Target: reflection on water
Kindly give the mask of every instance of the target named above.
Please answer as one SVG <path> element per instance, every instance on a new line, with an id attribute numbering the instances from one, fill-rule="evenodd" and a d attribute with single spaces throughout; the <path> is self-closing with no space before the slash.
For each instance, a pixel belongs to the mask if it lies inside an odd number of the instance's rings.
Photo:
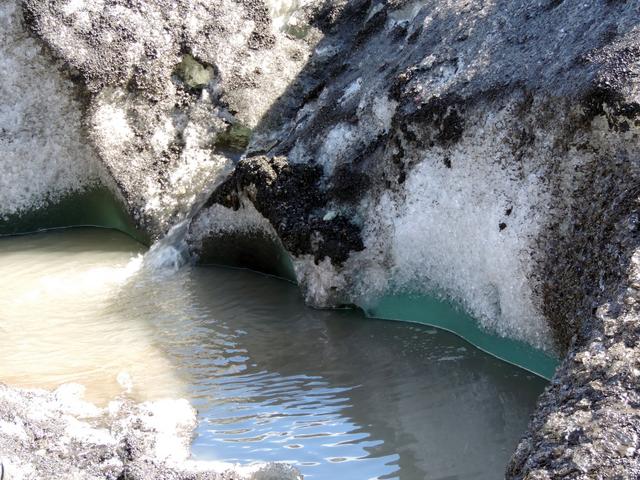
<path id="1" fill-rule="evenodd" d="M 193 449 L 197 458 L 243 462 L 275 460 L 295 462 L 309 479 L 494 479 L 502 477 L 503 468 L 525 427 L 545 382 L 477 350 L 450 334 L 423 326 L 366 319 L 349 311 L 318 311 L 305 308 L 295 286 L 248 272 L 215 268 L 185 268 L 171 275 L 141 269 L 137 245 L 116 232 L 78 230 L 0 240 L 0 381 L 25 385 L 52 385 L 66 380 L 87 384 L 89 396 L 100 401 L 123 392 L 119 383 L 133 382 L 132 396 L 149 399 L 161 395 L 187 395 L 199 411 L 200 422 Z"/>

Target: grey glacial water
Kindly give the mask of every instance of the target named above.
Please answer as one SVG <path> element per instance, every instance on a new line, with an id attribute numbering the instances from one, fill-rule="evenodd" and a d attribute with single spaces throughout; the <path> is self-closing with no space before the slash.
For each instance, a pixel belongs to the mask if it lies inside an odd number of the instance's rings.
<path id="1" fill-rule="evenodd" d="M 124 235 L 110 230 L 79 229 L 0 239 L 0 381 L 14 385 L 52 387 L 69 381 L 85 385 L 88 398 L 101 404 L 120 394 L 140 399 L 184 396 L 199 410 L 199 425 L 192 449 L 196 458 L 244 463 L 273 460 L 294 462 L 309 479 L 499 479 L 546 382 L 528 373 L 485 354 L 451 334 L 424 326 L 368 319 L 353 311 L 319 311 L 306 308 L 294 284 L 244 271 L 210 267 L 184 267 L 175 272 L 145 268 L 142 247 Z"/>

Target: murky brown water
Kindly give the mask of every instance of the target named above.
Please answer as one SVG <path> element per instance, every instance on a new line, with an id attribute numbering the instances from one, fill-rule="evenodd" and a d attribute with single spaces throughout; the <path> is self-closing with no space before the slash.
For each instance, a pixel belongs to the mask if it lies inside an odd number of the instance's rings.
<path id="1" fill-rule="evenodd" d="M 305 307 L 295 285 L 244 271 L 203 267 L 186 267 L 176 271 L 150 271 L 142 266 L 142 247 L 120 233 L 106 230 L 81 229 L 0 239 L 0 381 L 14 385 L 52 387 L 68 381 L 86 385 L 88 398 L 101 403 L 125 392 L 139 399 L 186 395 L 199 410 L 199 427 L 193 450 L 197 457 L 245 463 L 269 460 L 292 461 L 311 479 L 496 479 L 502 477 L 503 468 L 523 431 L 545 382 L 481 352 L 451 334 L 424 326 L 367 319 L 352 311 L 316 311 Z"/>

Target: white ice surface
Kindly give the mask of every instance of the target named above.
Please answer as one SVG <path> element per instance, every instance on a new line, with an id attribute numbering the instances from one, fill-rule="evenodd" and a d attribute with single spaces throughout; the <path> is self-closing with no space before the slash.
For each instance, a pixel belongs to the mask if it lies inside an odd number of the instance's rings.
<path id="1" fill-rule="evenodd" d="M 47 59 L 38 43 L 23 29 L 21 11 L 16 2 L 9 0 L 0 2 L 0 91 L 0 218 L 46 205 L 47 200 L 54 200 L 67 193 L 79 191 L 98 181 L 98 169 L 95 154 L 83 138 L 81 122 L 81 105 L 75 97 L 72 84 L 61 75 L 56 66 Z"/>

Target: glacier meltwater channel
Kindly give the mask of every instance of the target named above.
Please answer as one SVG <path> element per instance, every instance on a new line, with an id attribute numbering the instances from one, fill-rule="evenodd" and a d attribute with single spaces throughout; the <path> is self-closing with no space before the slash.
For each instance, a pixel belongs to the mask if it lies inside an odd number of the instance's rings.
<path id="1" fill-rule="evenodd" d="M 469 479 L 493 479 L 500 475 L 526 424 L 545 382 L 536 376 L 487 355 L 452 334 L 431 327 L 370 319 L 353 310 L 314 310 L 305 306 L 294 284 L 240 270 L 186 265 L 176 271 L 170 261 L 155 267 L 144 254 L 146 248 L 121 233 L 102 229 L 74 229 L 0 239 L 0 379 L 12 386 L 53 388 L 65 383 L 78 383 L 86 387 L 86 397 L 99 405 L 122 395 L 139 400 L 186 397 L 199 412 L 197 434 L 192 449 L 195 458 L 247 464 L 268 461 L 287 461 L 297 466 L 307 478 L 416 478 L 452 476 Z"/>

